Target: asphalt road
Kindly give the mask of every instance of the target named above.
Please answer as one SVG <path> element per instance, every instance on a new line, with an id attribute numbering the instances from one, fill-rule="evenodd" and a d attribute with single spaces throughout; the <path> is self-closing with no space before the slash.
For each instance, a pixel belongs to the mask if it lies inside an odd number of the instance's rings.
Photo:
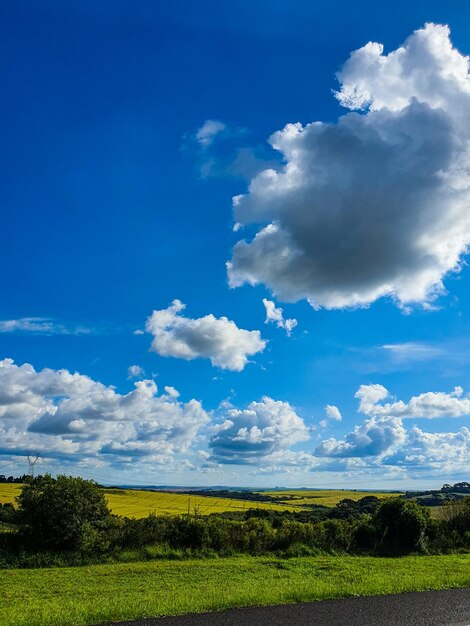
<path id="1" fill-rule="evenodd" d="M 379 596 L 374 596 L 288 605 L 235 609 L 219 612 L 123 622 L 119 622 L 119 626 L 470 626 L 470 589 L 462 589 Z"/>

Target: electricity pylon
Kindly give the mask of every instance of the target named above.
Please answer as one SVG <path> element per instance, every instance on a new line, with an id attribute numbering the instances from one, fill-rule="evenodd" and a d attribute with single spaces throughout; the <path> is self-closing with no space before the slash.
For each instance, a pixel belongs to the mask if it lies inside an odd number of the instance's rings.
<path id="1" fill-rule="evenodd" d="M 39 459 L 39 455 L 37 454 L 28 454 L 27 457 L 29 466 L 28 473 L 29 476 L 34 477 L 35 470 L 35 466 Z"/>

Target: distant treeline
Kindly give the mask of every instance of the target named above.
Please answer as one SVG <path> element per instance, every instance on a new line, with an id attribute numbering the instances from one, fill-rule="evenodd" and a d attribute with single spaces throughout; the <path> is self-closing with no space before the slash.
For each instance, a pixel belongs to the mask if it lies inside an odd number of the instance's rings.
<path id="1" fill-rule="evenodd" d="M 196 490 L 191 490 L 179 491 L 177 492 L 193 496 L 199 496 L 219 498 L 233 499 L 257 502 L 270 502 L 275 503 L 288 500 L 293 498 L 293 496 L 286 495 L 278 496 L 260 492 L 255 492 L 247 490 L 242 490 L 238 491 L 225 489 L 221 490 L 207 489 L 200 489 Z"/>
<path id="2" fill-rule="evenodd" d="M 425 506 L 441 506 L 447 502 L 460 500 L 470 495 L 470 483 L 466 482 L 458 482 L 453 485 L 445 483 L 440 490 L 418 491 L 410 491 L 406 492 L 405 497 L 409 499 L 413 499 Z"/>
<path id="3" fill-rule="evenodd" d="M 25 474 L 19 477 L 8 476 L 8 477 L 2 474 L 0 474 L 0 483 L 23 483 L 27 481 L 30 477 L 30 476 Z"/>

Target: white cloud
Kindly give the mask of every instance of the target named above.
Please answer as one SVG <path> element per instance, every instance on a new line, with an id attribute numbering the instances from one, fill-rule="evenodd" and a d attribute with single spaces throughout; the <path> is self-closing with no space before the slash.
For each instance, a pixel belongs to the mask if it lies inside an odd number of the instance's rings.
<path id="1" fill-rule="evenodd" d="M 212 459 L 218 463 L 227 464 L 255 464 L 273 455 L 287 452 L 291 446 L 309 439 L 309 431 L 303 420 L 296 413 L 289 403 L 275 400 L 264 396 L 260 402 L 251 402 L 246 409 L 229 408 L 225 411 L 221 422 L 212 429 L 212 434 L 209 445 L 212 450 Z"/>
<path id="2" fill-rule="evenodd" d="M 385 399 L 389 396 L 388 390 L 383 386 L 379 384 L 371 384 L 367 385 L 361 385 L 355 395 L 355 398 L 358 398 L 360 402 L 359 407 L 359 411 L 367 415 L 372 413 L 374 408 L 377 404 L 379 402 Z"/>
<path id="3" fill-rule="evenodd" d="M 362 385 L 354 396 L 360 400 L 359 410 L 366 415 L 407 418 L 427 418 L 458 417 L 470 415 L 470 399 L 468 395 L 463 396 L 463 391 L 461 387 L 455 387 L 453 392 L 449 393 L 441 392 L 428 392 L 414 396 L 407 402 L 401 400 L 388 403 L 383 403 L 390 395 L 387 389 L 380 385 Z"/>
<path id="4" fill-rule="evenodd" d="M 338 422 L 342 420 L 342 416 L 340 410 L 334 405 L 326 405 L 325 408 L 325 412 L 327 419 L 334 421 L 338 421 Z"/>
<path id="5" fill-rule="evenodd" d="M 465 117 L 469 114 L 460 108 L 462 104 L 468 104 L 464 96 L 470 96 L 470 83 L 468 77 L 469 59 L 451 46 L 450 33 L 448 26 L 428 23 L 425 27 L 414 32 L 400 48 L 385 56 L 382 44 L 370 42 L 362 48 L 353 52 L 338 76 L 342 88 L 336 95 L 343 106 L 351 109 L 376 111 L 387 108 L 393 111 L 402 111 L 413 99 L 428 103 L 430 107 L 450 110 L 455 114 Z"/>
<path id="6" fill-rule="evenodd" d="M 456 387 L 452 393 L 429 392 L 412 397 L 408 402 L 398 401 L 383 403 L 390 395 L 385 387 L 377 385 L 362 385 L 355 396 L 360 400 L 359 411 L 367 416 L 363 423 L 356 426 L 342 439 L 330 438 L 323 441 L 315 450 L 315 455 L 329 459 L 361 459 L 366 469 L 381 468 L 386 466 L 400 468 L 404 471 L 410 471 L 419 476 L 435 474 L 440 475 L 467 471 L 470 460 L 470 432 L 466 426 L 461 428 L 456 432 L 426 432 L 416 426 L 409 430 L 405 429 L 404 422 L 405 418 L 429 418 L 458 417 L 470 414 L 470 398 L 463 395 L 462 387 Z M 331 471 L 338 467 L 328 460 L 322 467 Z"/>
<path id="7" fill-rule="evenodd" d="M 387 462 L 407 467 L 415 471 L 436 472 L 440 475 L 448 475 L 454 472 L 467 472 L 470 461 L 470 432 L 467 427 L 463 427 L 456 432 L 447 432 L 431 433 L 425 432 L 415 426 L 408 432 L 406 445 L 392 458 Z"/>
<path id="8" fill-rule="evenodd" d="M 359 426 L 355 426 L 352 432 L 347 435 L 344 440 L 339 440 L 332 438 L 325 440 L 316 449 L 316 455 L 323 457 L 363 457 L 372 456 L 376 457 L 389 453 L 405 442 L 406 438 L 406 432 L 400 419 L 396 418 L 378 418 L 372 417 Z"/>
<path id="9" fill-rule="evenodd" d="M 381 349 L 389 353 L 395 361 L 402 362 L 430 360 L 443 355 L 443 350 L 435 346 L 416 342 L 406 342 L 402 343 L 381 345 Z"/>
<path id="10" fill-rule="evenodd" d="M 263 301 L 266 311 L 266 318 L 265 323 L 275 323 L 277 327 L 285 330 L 287 335 L 290 336 L 293 330 L 297 325 L 297 320 L 292 318 L 286 320 L 283 315 L 283 309 L 279 307 L 276 307 L 274 302 L 264 298 Z"/>
<path id="11" fill-rule="evenodd" d="M 283 155 L 286 164 L 281 171 L 266 169 L 251 181 L 248 193 L 234 199 L 235 221 L 240 224 L 265 224 L 251 241 L 240 240 L 234 248 L 232 261 L 228 265 L 229 283 L 234 287 L 246 283 L 267 285 L 277 297 L 285 301 L 308 299 L 312 306 L 330 309 L 367 305 L 384 296 L 391 296 L 403 307 L 416 303 L 427 303 L 444 291 L 443 280 L 448 272 L 459 270 L 470 239 L 470 97 L 469 60 L 452 47 L 447 27 L 429 24 L 411 35 L 401 47 L 385 56 L 381 44 L 370 43 L 353 53 L 338 75 L 341 86 L 337 96 L 342 105 L 352 109 L 363 109 L 363 113 L 351 112 L 340 117 L 337 123 L 289 124 L 270 138 L 271 145 Z"/>
<path id="12" fill-rule="evenodd" d="M 170 386 L 165 386 L 164 389 L 167 395 L 174 398 L 178 398 L 180 395 L 179 391 L 177 391 L 174 387 Z"/>
<path id="13" fill-rule="evenodd" d="M 180 315 L 186 306 L 180 301 L 175 299 L 167 309 L 153 311 L 146 324 L 146 330 L 154 336 L 151 349 L 162 356 L 170 356 L 190 360 L 197 358 L 208 358 L 214 366 L 234 371 L 242 371 L 248 362 L 248 357 L 264 350 L 266 343 L 261 337 L 260 332 L 256 330 L 250 331 L 238 328 L 235 323 L 225 317 L 217 318 L 210 314 L 201 318 L 193 319 Z"/>
<path id="14" fill-rule="evenodd" d="M 127 371 L 128 375 L 128 379 L 137 378 L 143 377 L 145 373 L 142 367 L 138 365 L 133 365 L 129 366 Z"/>
<path id="15" fill-rule="evenodd" d="M 220 121 L 216 120 L 208 119 L 203 124 L 196 132 L 196 139 L 203 147 L 207 147 L 211 145 L 217 135 L 224 131 L 226 128 L 226 124 Z"/>
<path id="16" fill-rule="evenodd" d="M 168 386 L 166 395 L 159 395 L 155 382 L 150 380 L 137 381 L 132 391 L 124 395 L 117 393 L 113 387 L 106 386 L 86 376 L 66 370 L 44 369 L 38 372 L 29 364 L 18 366 L 10 359 L 4 359 L 0 364 L 0 455 L 23 455 L 32 450 L 47 458 L 62 457 L 82 458 L 104 454 L 112 462 L 119 460 L 124 463 L 139 454 L 156 463 L 166 463 L 176 454 L 187 452 L 195 441 L 200 428 L 209 422 L 209 418 L 199 402 L 192 400 L 186 403 L 177 401 L 177 391 Z"/>
<path id="17" fill-rule="evenodd" d="M 82 327 L 70 327 L 55 320 L 47 318 L 35 317 L 27 317 L 18 319 L 4 320 L 0 320 L 0 333 L 8 333 L 19 332 L 50 335 L 77 335 L 91 333 L 90 329 Z"/>
<path id="18" fill-rule="evenodd" d="M 96 462 L 122 469 L 138 460 L 150 475 L 155 465 L 168 471 L 204 470 L 230 464 L 251 466 L 257 473 L 307 472 L 316 471 L 341 472 L 352 480 L 359 475 L 376 475 L 381 472 L 404 476 L 411 471 L 415 476 L 451 474 L 466 471 L 470 460 L 470 432 L 466 426 L 455 432 L 426 432 L 415 426 L 407 431 L 405 418 L 459 417 L 470 413 L 470 399 L 459 386 L 452 393 L 430 392 L 414 396 L 408 401 L 387 401 L 391 395 L 382 385 L 363 385 L 358 389 L 359 409 L 365 416 L 363 423 L 355 426 L 344 437 L 324 439 L 313 452 L 298 449 L 300 444 L 309 440 L 311 430 L 290 404 L 265 397 L 241 410 L 226 402 L 221 405 L 218 419 L 211 424 L 211 417 L 196 400 L 181 402 L 177 389 L 166 385 L 160 394 L 153 379 L 136 381 L 132 391 L 124 395 L 90 377 L 65 370 L 44 369 L 37 371 L 29 364 L 18 366 L 9 358 L 0 362 L 0 458 L 9 459 L 35 452 L 55 463 Z M 341 414 L 335 405 L 326 405 L 327 422 L 340 422 Z"/>
<path id="19" fill-rule="evenodd" d="M 338 422 L 342 420 L 342 416 L 341 413 L 337 407 L 333 405 L 326 405 L 324 409 L 326 417 L 318 423 L 321 428 L 327 428 L 333 420 Z"/>

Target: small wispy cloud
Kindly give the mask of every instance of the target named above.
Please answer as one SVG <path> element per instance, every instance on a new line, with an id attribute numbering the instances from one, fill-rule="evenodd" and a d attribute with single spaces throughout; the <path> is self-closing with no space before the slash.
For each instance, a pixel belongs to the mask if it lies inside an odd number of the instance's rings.
<path id="1" fill-rule="evenodd" d="M 24 317 L 24 318 L 5 320 L 0 320 L 0 333 L 28 333 L 50 335 L 79 335 L 92 333 L 91 329 L 80 326 L 70 326 L 53 319 L 37 317 Z"/>
<path id="2" fill-rule="evenodd" d="M 181 149 L 189 154 L 195 162 L 200 178 L 219 177 L 239 177 L 249 180 L 254 176 L 267 168 L 277 168 L 279 160 L 275 158 L 273 150 L 269 150 L 265 145 L 252 145 L 250 141 L 250 134 L 247 129 L 226 123 L 220 120 L 212 119 L 206 119 L 198 129 L 184 136 Z"/>
<path id="3" fill-rule="evenodd" d="M 217 120 L 207 119 L 203 124 L 196 132 L 196 139 L 199 144 L 206 147 L 212 144 L 216 136 L 222 132 L 227 130 L 227 125 L 221 121 Z"/>
<path id="4" fill-rule="evenodd" d="M 342 415 L 340 411 L 337 406 L 333 405 L 326 405 L 324 408 L 326 418 L 319 422 L 319 426 L 323 428 L 328 427 L 331 422 L 338 422 L 342 421 Z"/>
<path id="5" fill-rule="evenodd" d="M 140 378 L 144 376 L 145 373 L 143 368 L 141 366 L 137 365 L 133 365 L 129 366 L 127 371 L 128 375 L 128 380 L 136 378 Z"/>
<path id="6" fill-rule="evenodd" d="M 297 320 L 293 318 L 284 318 L 283 309 L 279 307 L 276 307 L 274 302 L 264 298 L 263 301 L 266 311 L 266 316 L 265 323 L 274 323 L 277 327 L 285 330 L 287 335 L 290 336 L 293 330 L 297 325 Z"/>
<path id="7" fill-rule="evenodd" d="M 419 361 L 432 359 L 442 355 L 443 351 L 441 348 L 429 344 L 416 342 L 403 342 L 405 343 L 387 344 L 380 346 L 380 350 L 385 350 L 394 358 L 401 361 Z"/>

